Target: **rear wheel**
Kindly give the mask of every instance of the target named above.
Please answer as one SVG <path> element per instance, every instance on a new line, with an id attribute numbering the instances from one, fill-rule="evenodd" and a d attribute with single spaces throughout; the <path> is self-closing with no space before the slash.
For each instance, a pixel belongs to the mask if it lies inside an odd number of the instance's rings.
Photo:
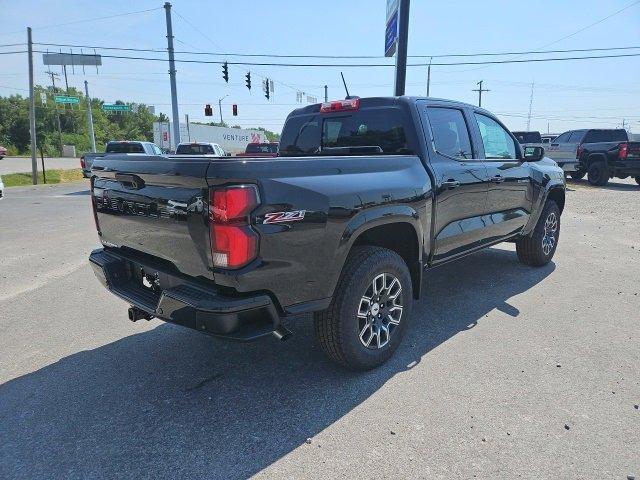
<path id="1" fill-rule="evenodd" d="M 400 344 L 409 322 L 413 298 L 411 279 L 407 265 L 397 253 L 384 248 L 366 246 L 353 248 L 344 267 L 333 299 L 328 309 L 315 314 L 314 319 L 316 336 L 324 352 L 334 361 L 348 368 L 356 370 L 367 370 L 379 366 L 388 360 Z"/>
<path id="2" fill-rule="evenodd" d="M 608 172 L 606 166 L 603 162 L 594 162 L 589 166 L 588 173 L 588 181 L 591 185 L 596 186 L 603 186 L 607 184 L 609 179 Z"/>
<path id="3" fill-rule="evenodd" d="M 571 179 L 578 180 L 583 179 L 586 174 L 586 172 L 582 170 L 577 170 L 579 171 L 570 172 Z"/>
<path id="4" fill-rule="evenodd" d="M 550 262 L 556 250 L 559 238 L 560 230 L 560 211 L 557 205 L 554 201 L 548 200 L 545 206 L 532 235 L 521 238 L 516 242 L 516 249 L 519 261 L 527 265 L 534 266 L 543 266 Z"/>

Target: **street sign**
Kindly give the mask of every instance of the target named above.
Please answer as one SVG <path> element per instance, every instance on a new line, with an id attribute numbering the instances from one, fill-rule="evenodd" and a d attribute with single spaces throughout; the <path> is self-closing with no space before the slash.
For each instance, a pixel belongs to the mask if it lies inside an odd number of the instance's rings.
<path id="1" fill-rule="evenodd" d="M 62 95 L 55 95 L 54 98 L 55 103 L 66 104 L 79 104 L 80 102 L 79 97 Z"/>
<path id="2" fill-rule="evenodd" d="M 131 106 L 129 105 L 117 104 L 103 104 L 102 106 L 102 110 L 106 112 L 126 112 L 131 111 Z"/>
<path id="3" fill-rule="evenodd" d="M 397 5 L 386 25 L 385 36 L 385 57 L 391 57 L 395 54 L 398 36 L 398 11 Z"/>
<path id="4" fill-rule="evenodd" d="M 40 92 L 40 96 L 42 104 L 45 105 L 46 105 L 47 101 L 47 96 L 45 92 Z"/>

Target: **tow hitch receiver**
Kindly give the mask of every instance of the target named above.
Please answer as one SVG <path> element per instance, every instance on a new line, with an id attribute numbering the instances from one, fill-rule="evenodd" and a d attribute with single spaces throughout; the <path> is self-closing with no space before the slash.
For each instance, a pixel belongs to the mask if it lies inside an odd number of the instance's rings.
<path id="1" fill-rule="evenodd" d="M 144 319 L 145 320 L 150 320 L 154 317 L 149 314 L 143 310 L 133 306 L 131 306 L 128 310 L 128 315 L 129 319 L 133 322 Z"/>

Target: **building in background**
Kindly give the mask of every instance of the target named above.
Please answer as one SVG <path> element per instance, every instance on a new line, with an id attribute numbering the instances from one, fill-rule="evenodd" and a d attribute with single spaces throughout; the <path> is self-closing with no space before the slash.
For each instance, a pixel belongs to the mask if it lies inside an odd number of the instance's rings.
<path id="1" fill-rule="evenodd" d="M 262 131 L 254 130 L 222 127 L 191 123 L 180 123 L 180 134 L 182 142 L 206 142 L 217 143 L 227 152 L 234 154 L 244 152 L 248 143 L 264 143 L 268 142 L 266 135 Z M 154 139 L 154 143 L 164 150 L 173 152 L 177 146 L 172 138 L 171 122 L 154 122 L 153 127 Z"/>

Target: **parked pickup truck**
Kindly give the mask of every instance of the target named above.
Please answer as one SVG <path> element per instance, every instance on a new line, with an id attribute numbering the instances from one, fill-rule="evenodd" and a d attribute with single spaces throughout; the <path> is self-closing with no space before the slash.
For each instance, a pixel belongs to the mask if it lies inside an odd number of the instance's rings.
<path id="1" fill-rule="evenodd" d="M 272 142 L 270 143 L 250 143 L 248 144 L 244 153 L 240 153 L 235 156 L 239 157 L 276 157 L 278 154 L 278 142 Z"/>
<path id="2" fill-rule="evenodd" d="M 83 154 L 80 158 L 80 164 L 85 178 L 89 178 L 91 174 L 91 168 L 93 163 L 96 158 L 101 158 L 106 155 L 117 154 L 136 154 L 157 155 L 161 155 L 162 151 L 154 144 L 150 142 L 140 141 L 111 141 L 107 143 L 104 153 L 98 152 L 88 152 Z"/>
<path id="3" fill-rule="evenodd" d="M 289 114 L 281 135 L 280 156 L 272 159 L 210 159 L 200 156 L 127 158 L 115 155 L 95 160 L 91 188 L 95 221 L 103 248 L 92 251 L 90 262 L 100 283 L 130 304 L 130 320 L 158 318 L 212 335 L 246 341 L 270 334 L 284 339 L 290 334 L 284 319 L 313 311 L 318 342 L 331 359 L 352 369 L 369 369 L 384 363 L 398 347 L 411 320 L 412 302 L 420 297 L 423 271 L 503 241 L 515 241 L 518 260 L 530 266 L 543 266 L 551 260 L 558 244 L 561 214 L 565 204 L 564 172 L 536 146 L 524 150 L 498 119 L 484 109 L 453 101 L 408 97 L 350 99 L 306 106 Z"/>
<path id="4" fill-rule="evenodd" d="M 582 178 L 586 173 L 589 184 L 596 186 L 602 186 L 607 184 L 610 178 L 621 178 L 634 177 L 636 182 L 640 185 L 640 142 L 629 141 L 627 130 L 622 129 L 614 130 L 589 130 L 584 137 L 583 141 L 577 149 L 576 156 L 579 162 L 577 171 L 572 173 L 572 178 Z"/>

